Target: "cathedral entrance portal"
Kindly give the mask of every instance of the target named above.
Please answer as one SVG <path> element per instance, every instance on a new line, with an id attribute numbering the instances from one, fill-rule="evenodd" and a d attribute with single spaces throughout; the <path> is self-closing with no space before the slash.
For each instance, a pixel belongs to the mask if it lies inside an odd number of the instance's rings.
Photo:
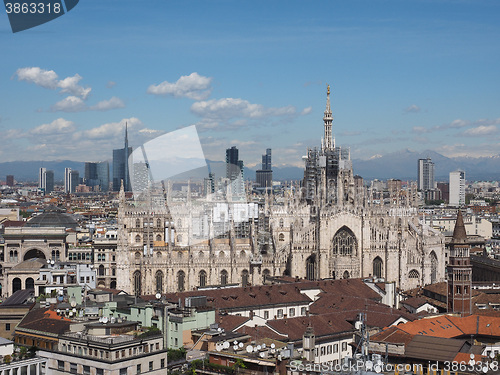
<path id="1" fill-rule="evenodd" d="M 309 280 L 315 280 L 316 278 L 316 255 L 313 254 L 306 259 L 306 279 Z"/>

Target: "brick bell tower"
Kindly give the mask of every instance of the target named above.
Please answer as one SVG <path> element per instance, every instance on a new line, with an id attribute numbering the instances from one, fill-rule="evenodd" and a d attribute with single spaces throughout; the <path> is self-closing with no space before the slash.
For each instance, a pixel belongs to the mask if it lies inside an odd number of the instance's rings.
<path id="1" fill-rule="evenodd" d="M 472 293 L 472 267 L 470 261 L 470 245 L 468 242 L 462 214 L 458 209 L 457 217 L 452 240 L 450 244 L 450 250 L 449 265 L 447 266 L 448 286 L 448 313 L 460 313 L 463 317 L 472 314 L 472 303 L 471 299 Z"/>

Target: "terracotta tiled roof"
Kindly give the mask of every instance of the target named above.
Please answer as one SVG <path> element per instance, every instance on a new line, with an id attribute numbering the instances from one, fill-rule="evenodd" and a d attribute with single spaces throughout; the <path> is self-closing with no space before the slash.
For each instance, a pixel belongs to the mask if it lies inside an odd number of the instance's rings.
<path id="1" fill-rule="evenodd" d="M 354 331 L 354 327 L 340 316 L 338 313 L 330 313 L 332 314 L 327 314 L 305 317 L 289 318 L 285 319 L 271 320 L 267 322 L 268 326 L 280 334 L 288 336 L 288 339 L 292 341 L 301 340 L 302 337 L 306 329 L 309 325 L 313 327 L 315 336 L 317 340 L 324 336 L 348 332 Z"/>
<path id="2" fill-rule="evenodd" d="M 66 332 L 71 324 L 71 320 L 57 315 L 57 313 L 49 308 L 36 308 L 27 313 L 22 321 L 18 324 L 18 328 L 22 329 L 26 329 L 58 335 Z"/>
<path id="3" fill-rule="evenodd" d="M 426 304 L 426 303 L 430 303 L 427 299 L 420 297 L 413 297 L 406 299 L 400 303 L 405 304 L 416 309 Z"/>
<path id="4" fill-rule="evenodd" d="M 356 296 L 381 301 L 381 296 L 364 284 L 361 279 L 344 279 L 340 280 L 333 280 L 311 281 L 244 287 L 191 291 L 172 293 L 167 294 L 166 297 L 169 301 L 176 302 L 181 298 L 183 301 L 185 297 L 196 296 L 207 296 L 207 300 L 217 309 L 233 310 L 247 308 L 254 306 L 261 306 L 281 304 L 305 304 L 313 301 L 302 292 L 314 289 L 318 289 L 331 295 L 342 296 Z M 156 298 L 153 296 L 143 296 L 142 299 L 149 300 Z"/>
<path id="5" fill-rule="evenodd" d="M 250 318 L 242 316 L 232 315 L 219 315 L 217 319 L 216 317 L 216 322 L 220 328 L 222 328 L 227 332 L 233 331 L 233 330 L 249 320 Z"/>
<path id="6" fill-rule="evenodd" d="M 418 335 L 416 334 L 438 337 L 451 338 L 460 336 L 464 334 L 450 319 L 450 316 L 444 315 L 435 317 L 422 319 L 397 326 L 402 330 L 413 335 Z"/>
<path id="7" fill-rule="evenodd" d="M 382 341 L 392 343 L 399 343 L 408 344 L 412 339 L 414 335 L 412 335 L 402 330 L 395 326 L 391 326 L 380 332 L 370 337 L 371 342 L 372 341 L 378 342 Z"/>
<path id="8" fill-rule="evenodd" d="M 273 340 L 278 340 L 278 341 L 286 339 L 286 337 L 278 334 L 267 326 L 259 326 L 251 327 L 245 326 L 237 330 L 237 332 L 251 336 L 254 341 L 258 342 L 265 338 Z"/>
<path id="9" fill-rule="evenodd" d="M 385 327 L 390 325 L 401 317 L 410 321 L 415 320 L 416 316 L 406 311 L 392 308 L 384 304 L 369 299 L 351 296 L 345 296 L 331 295 L 325 293 L 316 301 L 311 305 L 309 310 L 311 314 L 323 314 L 336 312 L 345 320 L 352 322 L 356 321 L 359 313 L 362 312 L 366 313 L 366 322 L 369 327 Z"/>

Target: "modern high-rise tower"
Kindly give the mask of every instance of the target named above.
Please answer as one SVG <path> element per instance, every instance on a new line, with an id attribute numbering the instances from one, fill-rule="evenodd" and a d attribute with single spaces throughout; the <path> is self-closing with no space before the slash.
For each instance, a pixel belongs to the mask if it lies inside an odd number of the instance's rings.
<path id="1" fill-rule="evenodd" d="M 265 189 L 272 188 L 272 171 L 271 154 L 271 150 L 269 147 L 266 151 L 266 154 L 262 155 L 262 169 L 256 171 L 256 182 L 259 187 Z"/>
<path id="2" fill-rule="evenodd" d="M 460 206 L 465 205 L 465 171 L 457 170 L 459 171 L 450 172 L 449 179 L 449 204 L 452 206 Z"/>
<path id="3" fill-rule="evenodd" d="M 64 181 L 64 192 L 68 194 L 70 193 L 74 193 L 76 190 L 76 188 L 79 184 L 79 172 L 70 168 L 65 168 Z"/>
<path id="4" fill-rule="evenodd" d="M 230 184 L 231 188 L 231 200 L 239 200 L 244 199 L 245 195 L 244 178 L 244 170 L 243 161 L 239 159 L 239 152 L 235 145 L 229 149 L 226 149 L 226 178 L 229 179 Z"/>
<path id="5" fill-rule="evenodd" d="M 131 187 L 129 173 L 128 159 L 132 152 L 132 148 L 128 146 L 128 128 L 126 123 L 125 132 L 125 147 L 122 149 L 113 149 L 113 191 L 119 191 L 121 186 L 121 182 L 123 179 L 124 189 L 126 191 L 130 191 Z"/>
<path id="6" fill-rule="evenodd" d="M 434 164 L 429 157 L 425 159 L 418 159 L 418 190 L 424 191 L 434 189 Z"/>
<path id="7" fill-rule="evenodd" d="M 94 188 L 98 187 L 100 191 L 109 191 L 109 163 L 106 161 L 102 162 L 85 162 L 85 183 L 86 185 Z"/>
<path id="8" fill-rule="evenodd" d="M 52 170 L 48 170 L 45 168 L 40 168 L 39 173 L 39 188 L 43 190 L 45 193 L 49 193 L 53 191 L 54 189 L 54 173 Z"/>

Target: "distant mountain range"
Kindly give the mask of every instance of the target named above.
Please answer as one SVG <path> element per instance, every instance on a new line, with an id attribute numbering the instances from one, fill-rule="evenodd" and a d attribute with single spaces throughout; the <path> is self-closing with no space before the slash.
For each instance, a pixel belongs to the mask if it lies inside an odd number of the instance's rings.
<path id="1" fill-rule="evenodd" d="M 467 180 L 500 180 L 500 154 L 495 156 L 474 158 L 470 157 L 459 157 L 449 158 L 433 151 L 416 152 L 411 150 L 400 151 L 372 158 L 368 160 L 353 160 L 354 173 L 361 176 L 366 180 L 397 178 L 404 180 L 417 180 L 417 159 L 430 157 L 435 165 L 435 181 L 448 181 L 449 173 L 460 168 L 465 171 Z M 5 180 L 5 176 L 12 174 L 17 181 L 37 181 L 39 168 L 44 167 L 54 171 L 56 183 L 62 181 L 64 176 L 64 168 L 68 167 L 79 171 L 82 178 L 84 171 L 84 163 L 67 160 L 60 160 L 56 161 L 20 161 L 0 163 L 0 180 Z M 278 180 L 297 180 L 303 178 L 303 168 L 288 166 L 282 167 L 273 167 L 273 179 Z M 216 176 L 225 176 L 225 163 L 220 161 L 207 161 Z M 245 179 L 255 179 L 255 172 L 257 168 L 250 168 L 244 167 Z"/>

